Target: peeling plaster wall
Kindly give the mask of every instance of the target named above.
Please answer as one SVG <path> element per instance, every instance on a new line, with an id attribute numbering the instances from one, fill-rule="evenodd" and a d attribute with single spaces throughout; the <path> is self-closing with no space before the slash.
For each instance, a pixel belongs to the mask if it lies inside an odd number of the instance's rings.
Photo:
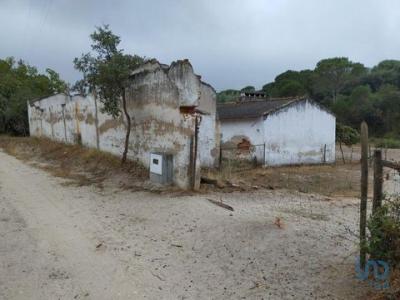
<path id="1" fill-rule="evenodd" d="M 82 97 L 84 96 L 70 96 L 63 94 L 58 94 L 35 102 L 31 105 L 28 104 L 28 112 L 30 127 L 30 132 L 31 136 L 44 137 L 67 143 L 77 143 L 79 139 L 85 147 L 96 147 L 96 129 L 94 121 L 95 109 L 93 96 Z"/>
<path id="2" fill-rule="evenodd" d="M 183 188 L 190 188 L 190 180 L 192 173 L 190 159 L 192 154 L 191 141 L 194 135 L 195 119 L 194 114 L 184 114 L 180 112 L 180 106 L 193 106 L 200 107 L 203 100 L 209 112 L 200 126 L 198 151 L 195 176 L 195 183 L 198 187 L 200 180 L 200 162 L 213 165 L 217 158 L 211 155 L 212 149 L 216 148 L 217 141 L 215 132 L 216 124 L 215 91 L 210 87 L 202 83 L 199 76 L 194 73 L 191 64 L 186 60 L 174 62 L 169 67 L 152 60 L 146 64 L 132 75 L 131 83 L 127 91 L 127 107 L 132 123 L 128 155 L 129 159 L 135 159 L 149 167 L 150 152 L 166 152 L 174 155 L 174 183 Z M 97 100 L 97 111 L 94 96 L 70 96 L 59 94 L 28 104 L 28 111 L 31 136 L 45 137 L 68 143 L 81 143 L 85 146 L 95 148 L 98 140 L 99 149 L 118 155 L 122 155 L 126 131 L 126 122 L 122 116 L 115 119 L 101 111 L 102 104 Z M 203 146 L 205 139 L 210 141 Z M 206 134 L 211 136 L 207 139 Z"/>
<path id="3" fill-rule="evenodd" d="M 201 166 L 206 167 L 215 167 L 218 161 L 219 150 L 220 142 L 220 130 L 216 118 L 216 93 L 214 89 L 207 84 L 203 83 L 201 85 L 201 95 L 199 104 L 198 109 L 203 112 L 202 119 L 200 124 L 199 137 L 199 151 Z"/>
<path id="4" fill-rule="evenodd" d="M 66 105 L 67 112 L 66 116 L 69 120 L 69 124 L 67 132 L 67 136 L 70 142 L 72 143 L 77 141 L 78 137 L 77 135 L 80 135 L 80 139 L 83 146 L 96 148 L 96 133 L 95 116 L 96 112 L 94 98 L 92 95 L 85 97 L 79 95 L 72 97 L 71 102 Z M 73 131 L 75 128 L 75 132 Z"/>
<path id="5" fill-rule="evenodd" d="M 263 132 L 264 129 L 263 124 L 263 120 L 260 116 L 260 118 L 248 119 L 241 119 L 223 120 L 221 123 L 222 141 L 222 145 L 226 145 L 227 147 L 231 147 L 236 146 L 231 143 L 240 138 L 244 138 L 249 140 L 253 146 L 255 145 L 264 143 L 264 139 Z"/>
<path id="6" fill-rule="evenodd" d="M 252 145 L 261 145 L 265 143 L 265 154 L 263 152 L 263 147 L 256 147 L 255 154 L 258 161 L 262 161 L 265 155 L 265 165 L 305 164 L 322 163 L 324 158 L 324 148 L 326 144 L 326 162 L 331 163 L 335 161 L 335 132 L 336 120 L 334 116 L 310 101 L 305 100 L 293 104 L 268 115 L 265 120 L 263 118 L 247 119 L 221 120 L 222 144 L 221 148 L 235 147 L 243 139 L 249 140 Z"/>
<path id="7" fill-rule="evenodd" d="M 229 149 L 237 147 L 238 143 L 242 142 L 243 139 L 249 141 L 253 145 L 258 145 L 254 148 L 254 152 L 252 155 L 258 160 L 256 161 L 262 162 L 264 157 L 264 147 L 259 145 L 263 145 L 264 141 L 264 133 L 263 118 L 259 118 L 249 119 L 242 119 L 222 120 L 220 123 L 221 133 L 221 145 L 222 149 Z M 227 154 L 235 150 L 231 150 L 226 150 Z"/>
<path id="8" fill-rule="evenodd" d="M 149 152 L 164 152 L 173 154 L 174 177 L 178 186 L 189 187 L 191 149 L 189 144 L 194 133 L 195 117 L 190 114 L 180 114 L 179 106 L 198 106 L 200 96 L 200 78 L 193 73 L 193 69 L 188 61 L 182 61 L 178 63 L 173 63 L 169 69 L 164 69 L 161 65 L 157 68 L 152 67 L 151 64 L 158 64 L 158 62 L 149 63 L 150 71 L 135 74 L 132 83 L 127 92 L 127 106 L 132 118 L 133 127 L 129 152 L 130 158 L 139 158 L 145 165 L 149 165 Z M 196 166 L 199 168 L 199 161 Z"/>
<path id="9" fill-rule="evenodd" d="M 58 94 L 37 101 L 32 105 L 28 105 L 28 112 L 30 128 L 30 135 L 39 137 L 44 136 L 56 140 L 63 140 L 64 136 L 64 130 L 62 120 L 62 104 L 68 102 L 69 96 L 62 94 Z"/>
<path id="10" fill-rule="evenodd" d="M 336 121 L 334 116 L 310 101 L 304 100 L 267 116 L 264 122 L 264 130 L 266 146 L 266 165 L 304 164 L 321 163 L 323 162 L 324 145 L 326 145 L 326 162 L 331 163 L 335 161 L 335 131 Z"/>

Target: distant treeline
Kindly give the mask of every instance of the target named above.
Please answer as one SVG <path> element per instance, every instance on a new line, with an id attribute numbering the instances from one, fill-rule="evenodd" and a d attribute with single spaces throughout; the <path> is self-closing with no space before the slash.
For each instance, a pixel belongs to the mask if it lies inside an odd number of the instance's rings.
<path id="1" fill-rule="evenodd" d="M 51 69 L 46 69 L 46 74 L 40 74 L 36 68 L 27 64 L 21 60 L 16 62 L 14 58 L 7 58 L 5 59 L 0 59 L 0 133 L 6 133 L 18 135 L 27 135 L 29 132 L 29 128 L 27 112 L 27 100 L 29 100 L 53 94 L 59 92 L 64 92 L 67 88 L 67 84 L 59 78 L 59 74 Z"/>
<path id="2" fill-rule="evenodd" d="M 293 71 L 289 70 L 277 76 L 274 81 L 266 84 L 262 87 L 262 91 L 269 97 L 289 97 L 306 95 L 329 108 L 336 114 L 338 122 L 351 126 L 358 129 L 363 119 L 368 123 L 371 134 L 381 137 L 400 139 L 400 61 L 394 60 L 384 60 L 372 68 L 367 68 L 363 64 L 354 62 L 344 57 L 322 59 L 316 66 L 314 70 Z M 220 103 L 234 100 L 239 96 L 241 91 L 255 91 L 254 86 L 248 86 L 240 90 L 227 90 L 219 92 L 217 98 Z"/>
<path id="3" fill-rule="evenodd" d="M 266 84 L 262 87 L 262 91 L 269 97 L 287 97 L 307 95 L 330 109 L 336 114 L 338 122 L 351 126 L 358 129 L 361 121 L 366 120 L 373 136 L 400 139 L 400 61 L 394 60 L 386 60 L 371 68 L 367 68 L 363 64 L 353 62 L 346 58 L 342 57 L 320 60 L 314 70 L 287 71 L 277 76 L 274 81 Z M 68 90 L 66 84 L 54 70 L 46 69 L 46 74 L 40 74 L 36 68 L 27 64 L 21 60 L 17 62 L 12 58 L 0 59 L 0 133 L 9 133 L 23 135 L 28 133 L 28 125 L 26 99 L 33 99 Z M 226 90 L 218 93 L 218 102 L 231 101 L 239 97 L 241 91 L 255 91 L 254 86 L 248 86 L 240 90 Z"/>

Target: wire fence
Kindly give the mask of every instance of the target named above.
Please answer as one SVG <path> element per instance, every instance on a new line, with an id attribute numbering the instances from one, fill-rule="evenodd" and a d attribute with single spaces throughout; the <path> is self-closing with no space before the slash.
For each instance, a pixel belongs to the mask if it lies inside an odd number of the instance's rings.
<path id="1" fill-rule="evenodd" d="M 220 154 L 220 165 L 218 169 L 212 171 L 207 171 L 210 178 L 216 178 L 224 182 L 229 186 L 232 182 L 235 186 L 239 186 L 266 188 L 282 188 L 294 190 L 307 193 L 316 193 L 330 196 L 359 197 L 360 191 L 360 169 L 361 149 L 359 145 L 351 147 L 336 145 L 335 163 L 324 164 L 323 151 L 321 151 L 321 163 L 300 165 L 291 165 L 271 167 L 267 166 L 263 163 L 266 159 L 266 148 L 264 144 L 254 145 L 245 144 L 234 147 L 221 147 Z M 374 167 L 373 155 L 376 149 L 382 149 L 382 159 L 390 161 L 400 162 L 400 149 L 377 148 L 372 143 L 368 149 L 369 155 L 369 180 L 372 186 Z M 385 168 L 384 173 L 384 193 L 390 195 L 400 195 L 400 176 L 398 171 L 389 168 Z M 372 197 L 372 187 L 369 192 L 369 197 Z"/>
<path id="2" fill-rule="evenodd" d="M 268 167 L 268 157 L 266 157 L 268 150 L 266 152 L 266 145 L 264 144 L 253 145 L 245 141 L 244 141 L 233 147 L 221 147 L 219 157 L 219 170 L 228 170 L 232 172 L 239 172 L 261 167 L 261 166 Z M 344 146 L 340 148 L 340 153 L 337 148 L 336 161 L 346 163 L 355 161 L 360 159 L 360 156 L 356 149 L 355 149 Z M 317 161 L 315 164 L 323 164 L 330 160 L 330 155 L 326 145 L 321 145 Z M 297 161 L 297 155 L 293 160 Z"/>
<path id="3" fill-rule="evenodd" d="M 386 170 L 385 168 L 384 173 L 384 192 L 386 196 L 390 198 L 395 197 L 399 197 L 400 195 L 400 175 L 398 171 L 391 169 Z"/>
<path id="4" fill-rule="evenodd" d="M 400 172 L 395 169 L 387 167 L 383 167 L 383 192 L 386 198 L 400 197 Z M 377 149 L 381 150 L 383 160 L 396 163 L 400 163 L 400 149 L 376 148 Z M 371 152 L 374 153 L 374 151 Z"/>
<path id="5" fill-rule="evenodd" d="M 277 166 L 271 167 L 265 165 L 266 157 L 268 150 L 264 144 L 252 145 L 243 143 L 234 147 L 221 147 L 220 152 L 220 160 L 219 168 L 215 170 L 205 170 L 204 177 L 214 178 L 219 180 L 227 186 L 238 186 L 246 188 L 263 188 L 276 189 L 283 188 L 296 190 L 302 192 L 318 193 L 329 195 L 337 193 L 346 194 L 348 190 L 353 190 L 351 196 L 355 196 L 359 193 L 354 190 L 359 188 L 359 160 L 359 154 L 357 154 L 358 149 L 354 149 L 343 147 L 343 157 L 340 150 L 337 147 L 336 158 L 337 164 L 324 164 L 325 159 L 331 159 L 327 155 L 325 146 L 321 145 L 320 163 L 314 164 Z M 345 164 L 342 162 L 344 157 Z"/>

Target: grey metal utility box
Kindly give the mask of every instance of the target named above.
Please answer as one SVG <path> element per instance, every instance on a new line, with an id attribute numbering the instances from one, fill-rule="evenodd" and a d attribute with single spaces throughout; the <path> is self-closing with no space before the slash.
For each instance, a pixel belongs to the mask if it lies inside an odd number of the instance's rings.
<path id="1" fill-rule="evenodd" d="M 163 184 L 169 184 L 173 183 L 173 156 L 174 155 L 160 152 L 154 152 L 150 154 L 150 181 L 153 182 Z"/>

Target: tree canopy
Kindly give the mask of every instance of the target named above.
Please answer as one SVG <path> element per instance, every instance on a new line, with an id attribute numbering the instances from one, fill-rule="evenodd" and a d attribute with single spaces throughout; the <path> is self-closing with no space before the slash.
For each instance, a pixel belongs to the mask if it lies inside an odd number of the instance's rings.
<path id="1" fill-rule="evenodd" d="M 247 86 L 243 88 L 239 91 L 243 92 L 247 92 L 252 93 L 250 92 L 255 92 L 256 90 L 254 86 Z"/>
<path id="2" fill-rule="evenodd" d="M 51 69 L 46 69 L 46 74 L 40 74 L 37 69 L 21 60 L 17 61 L 12 57 L 0 59 L 0 133 L 7 133 L 21 135 L 27 135 L 29 131 L 29 126 L 27 112 L 27 101 L 61 92 L 67 91 L 67 85 L 60 77 L 58 73 Z"/>
<path id="3" fill-rule="evenodd" d="M 122 49 L 118 49 L 120 42 L 120 37 L 116 35 L 110 30 L 108 24 L 98 28 L 90 35 L 92 52 L 84 54 L 79 58 L 74 58 L 74 64 L 76 69 L 82 72 L 84 78 L 74 85 L 79 89 L 83 89 L 87 87 L 98 96 L 103 105 L 102 110 L 115 118 L 122 113 L 125 115 L 126 125 L 126 130 L 125 147 L 122 158 L 122 162 L 126 161 L 128 149 L 131 124 L 131 118 L 126 108 L 126 89 L 129 83 L 129 78 L 132 73 L 139 65 L 143 63 L 144 59 L 136 55 L 124 54 Z"/>
<path id="4" fill-rule="evenodd" d="M 308 96 L 331 110 L 336 114 L 338 122 L 358 129 L 364 119 L 368 124 L 372 135 L 379 136 L 387 136 L 400 139 L 400 60 L 385 60 L 370 68 L 365 67 L 362 63 L 352 61 L 345 57 L 334 57 L 319 61 L 313 70 L 288 70 L 276 76 L 274 81 L 264 84 L 262 90 L 269 98 L 283 97 Z M 240 91 L 231 89 L 218 93 L 218 101 L 223 102 L 232 101 L 238 98 Z"/>

